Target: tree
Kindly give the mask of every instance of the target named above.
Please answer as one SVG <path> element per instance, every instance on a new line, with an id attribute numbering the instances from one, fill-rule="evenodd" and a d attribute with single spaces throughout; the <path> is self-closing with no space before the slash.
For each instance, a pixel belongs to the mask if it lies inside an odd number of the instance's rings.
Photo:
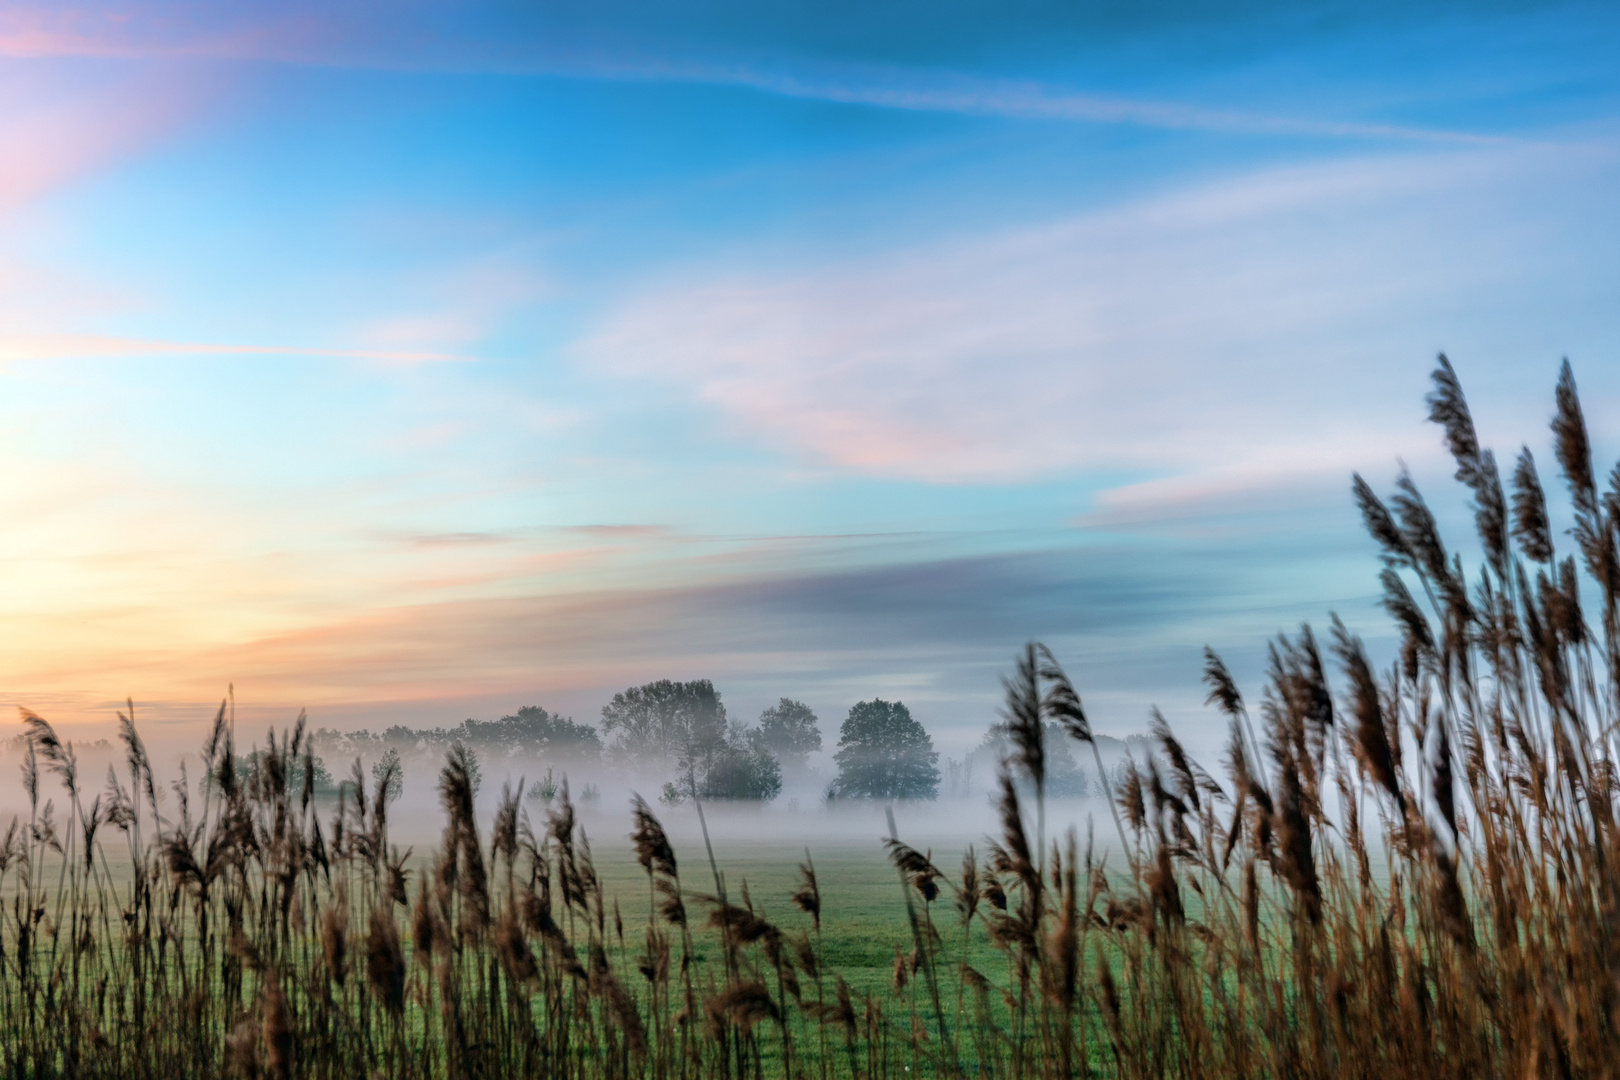
<path id="1" fill-rule="evenodd" d="M 314 796 L 342 795 L 342 786 L 336 782 L 321 758 L 311 754 L 295 758 L 286 780 L 287 790 L 296 798 L 301 797 L 306 784 Z M 247 754 L 233 756 L 232 767 L 236 784 L 245 787 L 257 783 L 268 753 L 264 750 L 253 750 Z M 202 791 L 221 791 L 221 772 L 217 767 L 205 773 L 200 782 Z"/>
<path id="2" fill-rule="evenodd" d="M 1072 752 L 1069 736 L 1057 722 L 1048 721 L 1043 726 L 1043 743 L 1046 771 L 1045 794 L 1055 796 L 1087 796 L 1090 791 L 1090 779 Z M 990 727 L 979 746 L 970 757 L 986 758 L 991 764 L 991 771 L 1012 752 L 1012 744 L 1004 724 L 995 724 Z M 1033 785 L 1022 778 L 1017 781 L 1021 790 L 1033 791 Z"/>
<path id="3" fill-rule="evenodd" d="M 822 742 L 817 717 L 809 707 L 801 702 L 783 696 L 777 705 L 764 711 L 760 717 L 760 731 L 765 744 L 778 759 L 797 768 L 802 768 L 809 754 L 821 750 Z"/>
<path id="4" fill-rule="evenodd" d="M 622 763 L 638 769 L 679 768 L 683 775 L 704 776 L 712 759 L 727 743 L 726 711 L 710 679 L 683 682 L 663 680 L 627 689 L 615 695 L 602 711 L 603 731 L 614 738 L 607 750 Z"/>
<path id="5" fill-rule="evenodd" d="M 380 759 L 372 768 L 371 773 L 374 783 L 380 786 L 387 778 L 386 803 L 392 804 L 402 795 L 403 785 L 402 764 L 398 750 L 390 745 Z"/>
<path id="6" fill-rule="evenodd" d="M 445 750 L 457 742 L 496 758 L 528 756 L 592 763 L 601 756 L 601 739 L 595 727 L 530 704 L 494 721 L 468 719 L 451 728 L 414 729 L 395 724 L 376 736 L 368 731 L 340 732 L 318 729 L 311 740 L 322 752 L 369 757 L 388 746 L 408 754 Z"/>
<path id="7" fill-rule="evenodd" d="M 589 724 L 579 723 L 541 707 L 530 705 L 495 721 L 483 722 L 467 719 L 458 735 L 469 745 L 480 745 L 491 751 L 499 751 L 507 755 L 525 754 L 593 761 L 600 755 L 601 743 L 597 730 Z"/>
<path id="8" fill-rule="evenodd" d="M 721 799 L 746 799 L 768 801 L 777 796 L 782 786 L 781 766 L 771 751 L 760 728 L 745 731 L 737 724 L 732 729 L 724 746 L 715 753 L 703 776 L 700 793 L 706 798 Z"/>
<path id="9" fill-rule="evenodd" d="M 337 785 L 324 762 L 320 757 L 311 754 L 295 763 L 293 789 L 301 796 L 306 784 L 313 795 L 325 795 L 337 793 Z"/>
<path id="10" fill-rule="evenodd" d="M 839 749 L 833 757 L 840 769 L 837 785 L 838 794 L 850 797 L 927 799 L 936 798 L 940 775 L 937 767 L 938 755 L 928 734 L 902 703 L 877 699 L 853 705 L 842 726 Z"/>

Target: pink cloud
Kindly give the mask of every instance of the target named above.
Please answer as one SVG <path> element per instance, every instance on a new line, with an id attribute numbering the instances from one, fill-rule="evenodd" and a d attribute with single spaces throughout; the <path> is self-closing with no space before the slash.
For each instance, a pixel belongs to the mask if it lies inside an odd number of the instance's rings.
<path id="1" fill-rule="evenodd" d="M 0 216 L 141 151 L 167 136 L 198 113 L 205 98 L 197 78 L 173 73 L 105 76 L 71 83 L 43 70 L 13 67 L 0 74 L 0 143 L 6 150 L 0 161 Z"/>
<path id="2" fill-rule="evenodd" d="M 27 59 L 75 57 L 130 59 L 252 59 L 291 58 L 317 48 L 327 37 L 331 19 L 292 6 L 267 8 L 259 5 L 171 4 L 110 4 L 67 7 L 56 5 L 31 6 L 26 4 L 12 5 L 0 15 L 0 56 Z"/>
<path id="3" fill-rule="evenodd" d="M 629 679 L 650 655 L 665 652 L 654 640 L 671 617 L 675 597 L 629 593 L 464 601 L 383 607 L 214 646 L 148 643 L 85 649 L 13 668 L 7 688 L 21 700 L 55 700 L 67 721 L 95 720 L 91 704 L 127 693 L 142 699 L 197 703 L 216 698 L 229 683 L 258 704 L 285 707 L 355 706 L 378 701 L 434 701 L 551 688 L 609 685 Z M 706 671 L 725 663 L 705 654 Z"/>

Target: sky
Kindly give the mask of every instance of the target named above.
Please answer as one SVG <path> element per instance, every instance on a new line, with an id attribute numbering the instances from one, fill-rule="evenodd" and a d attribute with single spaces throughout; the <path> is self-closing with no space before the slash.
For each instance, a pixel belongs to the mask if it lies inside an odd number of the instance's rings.
<path id="1" fill-rule="evenodd" d="M 189 732 L 232 687 L 243 716 L 337 727 L 436 726 L 537 704 L 590 720 L 615 689 L 659 678 L 713 678 L 738 719 L 790 695 L 813 705 L 829 734 L 857 699 L 904 699 L 947 752 L 978 741 L 1021 643 L 1045 640 L 1074 674 L 1101 731 L 1139 731 L 1156 702 L 1182 730 L 1215 731 L 1198 683 L 1203 645 L 1217 647 L 1256 694 L 1267 637 L 1338 612 L 1375 645 L 1390 635 L 1375 602 L 1377 562 L 1347 494 L 1355 469 L 1386 490 L 1404 461 L 1463 548 L 1468 522 L 1422 400 L 1437 352 L 1456 363 L 1488 445 L 1550 454 L 1547 424 L 1559 361 L 1572 361 L 1601 457 L 1620 451 L 1620 65 L 1620 10 L 1608 4 L 1009 2 L 173 3 L 18 3 L 0 13 L 0 696 L 87 738 L 110 733 L 115 704 L 133 697 L 149 725 Z"/>

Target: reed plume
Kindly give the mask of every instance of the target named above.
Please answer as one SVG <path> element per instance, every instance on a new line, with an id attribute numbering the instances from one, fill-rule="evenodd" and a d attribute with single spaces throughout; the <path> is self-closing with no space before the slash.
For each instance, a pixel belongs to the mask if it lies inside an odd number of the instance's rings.
<path id="1" fill-rule="evenodd" d="M 403 1011 L 404 1002 L 405 961 L 396 923 L 390 906 L 378 906 L 371 911 L 366 944 L 367 980 L 371 990 L 389 1013 L 397 1016 Z"/>

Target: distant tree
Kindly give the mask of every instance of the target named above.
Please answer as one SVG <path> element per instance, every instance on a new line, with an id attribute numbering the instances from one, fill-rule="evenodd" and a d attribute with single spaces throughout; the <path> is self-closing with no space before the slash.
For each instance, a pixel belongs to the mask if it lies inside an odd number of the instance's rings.
<path id="1" fill-rule="evenodd" d="M 388 746 L 378 762 L 372 766 L 371 774 L 375 785 L 382 785 L 386 776 L 387 782 L 386 803 L 392 803 L 401 797 L 403 789 L 403 769 L 399 752 L 394 746 Z"/>
<path id="2" fill-rule="evenodd" d="M 401 725 L 392 725 L 381 734 L 381 739 L 390 746 L 403 747 L 410 751 L 423 751 L 435 749 L 438 744 L 437 735 L 443 734 L 442 728 L 435 731 L 427 730 L 414 730 Z"/>
<path id="3" fill-rule="evenodd" d="M 243 788 L 252 786 L 257 780 L 264 751 L 256 750 L 246 754 L 238 754 L 229 759 L 230 784 Z M 217 766 L 205 773 L 200 782 L 201 793 L 224 791 L 226 783 L 227 761 L 222 754 Z"/>
<path id="4" fill-rule="evenodd" d="M 839 795 L 848 797 L 935 799 L 939 784 L 938 755 L 926 730 L 914 719 L 903 703 L 877 699 L 853 705 L 842 726 L 839 749 L 833 757 L 841 770 L 836 785 Z"/>
<path id="5" fill-rule="evenodd" d="M 664 680 L 627 689 L 615 695 L 602 711 L 604 733 L 612 737 L 608 752 L 624 764 L 640 769 L 678 768 L 683 775 L 703 777 L 715 755 L 725 748 L 727 730 L 725 709 L 710 679 L 687 682 Z"/>
<path id="6" fill-rule="evenodd" d="M 340 731 L 322 727 L 316 730 L 306 739 L 316 753 L 347 761 L 355 756 L 369 756 L 381 749 L 384 739 L 366 730 Z"/>
<path id="7" fill-rule="evenodd" d="M 970 753 L 962 760 L 947 758 L 945 762 L 944 779 L 946 797 L 963 798 L 972 795 L 975 755 Z"/>
<path id="8" fill-rule="evenodd" d="M 530 756 L 591 763 L 601 756 L 601 740 L 595 727 L 529 704 L 497 720 L 485 721 L 470 718 L 451 728 L 414 729 L 394 724 L 377 736 L 368 731 L 340 732 L 319 729 L 311 740 L 321 752 L 369 757 L 387 747 L 408 754 L 439 754 L 457 742 L 495 758 Z"/>
<path id="9" fill-rule="evenodd" d="M 301 798 L 308 779 L 312 795 L 325 796 L 341 794 L 341 788 L 319 756 L 294 757 L 286 779 L 287 790 L 294 799 Z M 249 786 L 258 782 L 268 753 L 263 750 L 254 750 L 246 754 L 234 755 L 232 761 L 233 782 L 239 786 Z M 208 771 L 199 782 L 203 792 L 221 790 L 222 768 Z"/>
<path id="10" fill-rule="evenodd" d="M 809 707 L 801 702 L 783 697 L 776 706 L 765 710 L 760 717 L 760 731 L 765 744 L 780 761 L 802 769 L 809 754 L 819 751 L 823 746 L 817 717 Z"/>
<path id="11" fill-rule="evenodd" d="M 769 801 L 778 795 L 782 786 L 782 774 L 779 762 L 772 753 L 761 729 L 744 730 L 737 724 L 732 728 L 723 747 L 714 754 L 702 778 L 700 794 L 707 798 Z"/>
<path id="12" fill-rule="evenodd" d="M 1124 743 L 1124 749 L 1126 753 L 1144 763 L 1154 759 L 1156 754 L 1154 741 L 1146 735 L 1138 733 L 1126 736 Z"/>
<path id="13" fill-rule="evenodd" d="M 294 765 L 294 777 L 290 788 L 301 797 L 306 783 L 313 795 L 329 795 L 338 793 L 338 786 L 321 757 L 311 755 L 307 758 L 301 758 Z"/>
<path id="14" fill-rule="evenodd" d="M 1073 754 L 1070 737 L 1056 722 L 1047 722 L 1043 728 L 1043 742 L 1046 772 L 1045 793 L 1054 796 L 1086 796 L 1090 790 L 1090 779 Z M 991 773 L 1010 753 L 1013 747 L 1004 724 L 995 724 L 990 727 L 980 745 L 971 753 L 970 758 L 986 759 Z M 1033 791 L 1033 785 L 1024 779 L 1020 779 L 1019 786 Z"/>
<path id="15" fill-rule="evenodd" d="M 595 728 L 531 704 L 494 721 L 467 720 L 451 734 L 469 746 L 477 746 L 494 755 L 504 756 L 525 755 L 595 761 L 601 753 L 600 736 Z"/>

